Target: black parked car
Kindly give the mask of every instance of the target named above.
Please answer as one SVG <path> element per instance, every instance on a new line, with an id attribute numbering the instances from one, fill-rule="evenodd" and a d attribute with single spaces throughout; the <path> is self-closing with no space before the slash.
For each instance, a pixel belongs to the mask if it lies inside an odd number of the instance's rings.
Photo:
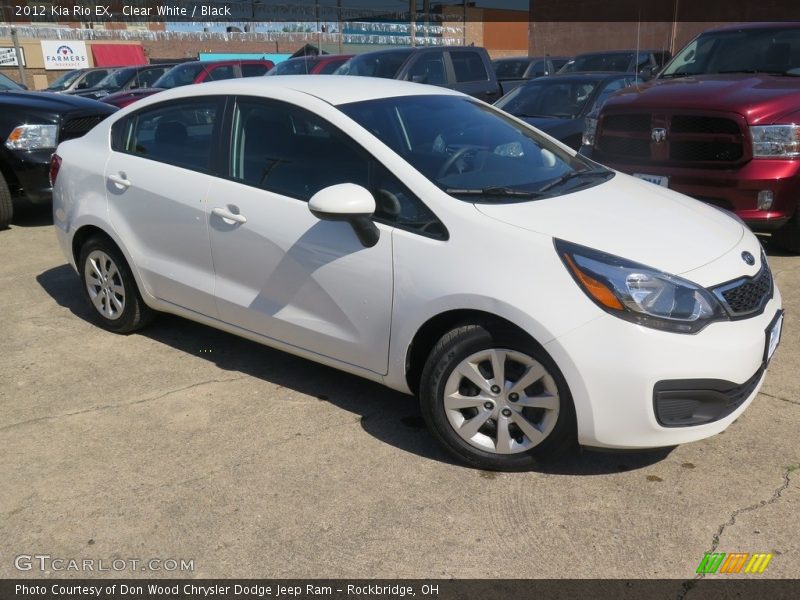
<path id="1" fill-rule="evenodd" d="M 0 92 L 0 196 L 0 229 L 6 229 L 13 215 L 13 202 L 24 202 L 38 204 L 50 202 L 52 189 L 49 179 L 50 158 L 59 142 L 82 136 L 111 113 L 115 112 L 116 108 L 90 99 L 60 94 L 20 90 Z"/>
<path id="2" fill-rule="evenodd" d="M 646 80 L 654 77 L 671 58 L 671 52 L 663 50 L 620 50 L 612 51 L 587 53 L 578 55 L 561 68 L 559 73 L 582 72 L 622 72 L 636 74 L 640 80 Z"/>
<path id="3" fill-rule="evenodd" d="M 149 65 L 119 68 L 110 73 L 93 87 L 75 90 L 68 93 L 94 99 L 100 99 L 113 93 L 134 89 L 152 87 L 156 81 L 176 64 L 167 64 Z"/>
<path id="4" fill-rule="evenodd" d="M 625 88 L 633 83 L 635 77 L 631 74 L 590 72 L 561 74 L 537 79 L 520 86 L 496 102 L 495 106 L 527 122 L 576 150 L 580 148 L 586 116 L 594 109 L 599 108 L 612 93 Z"/>
<path id="5" fill-rule="evenodd" d="M 404 48 L 383 50 L 361 54 L 353 57 L 334 72 L 338 75 L 351 75 L 377 77 L 404 80 L 450 88 L 491 103 L 502 95 L 502 90 L 495 76 L 487 51 L 482 47 L 438 46 L 436 47 Z"/>

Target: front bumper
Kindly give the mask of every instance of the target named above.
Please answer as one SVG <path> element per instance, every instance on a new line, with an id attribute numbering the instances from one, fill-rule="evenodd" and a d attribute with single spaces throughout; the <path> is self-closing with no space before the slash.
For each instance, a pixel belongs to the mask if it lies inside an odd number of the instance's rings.
<path id="1" fill-rule="evenodd" d="M 602 154 L 591 147 L 583 146 L 580 153 L 611 168 L 629 174 L 642 173 L 669 177 L 669 188 L 689 196 L 735 212 L 753 231 L 772 231 L 783 225 L 794 215 L 800 200 L 800 160 L 762 159 L 753 159 L 736 169 L 700 169 L 680 168 L 668 165 L 641 165 L 605 160 Z M 757 210 L 758 193 L 765 190 L 772 191 L 774 199 L 770 210 Z"/>
<path id="2" fill-rule="evenodd" d="M 703 439 L 723 431 L 749 406 L 764 380 L 763 366 L 767 341 L 765 333 L 781 307 L 780 293 L 776 288 L 763 313 L 748 319 L 712 323 L 699 333 L 692 335 L 663 332 L 639 326 L 605 314 L 544 346 L 561 369 L 571 390 L 577 414 L 579 443 L 588 446 L 621 449 L 639 449 L 670 446 Z M 669 426 L 660 423 L 655 409 L 654 396 L 660 383 L 677 380 L 714 380 L 731 383 L 745 394 L 729 412 L 716 420 L 697 425 Z"/>
<path id="3" fill-rule="evenodd" d="M 26 201 L 32 204 L 46 204 L 52 202 L 52 188 L 49 179 L 50 160 L 53 150 L 44 150 L 31 152 L 13 151 L 8 153 L 9 166 L 13 171 L 19 186 L 16 192 L 16 196 L 19 200 Z"/>

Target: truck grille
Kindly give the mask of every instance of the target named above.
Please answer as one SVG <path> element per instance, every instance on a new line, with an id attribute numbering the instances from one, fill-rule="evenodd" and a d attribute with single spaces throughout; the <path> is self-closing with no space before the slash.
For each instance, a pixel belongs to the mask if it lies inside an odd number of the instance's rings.
<path id="1" fill-rule="evenodd" d="M 664 166 L 674 163 L 689 166 L 726 167 L 746 159 L 748 150 L 745 144 L 746 125 L 738 115 L 720 116 L 675 113 L 667 111 L 657 113 L 611 114 L 602 115 L 598 128 L 597 147 L 600 161 L 606 160 L 612 163 L 617 159 L 623 162 Z"/>
<path id="2" fill-rule="evenodd" d="M 59 141 L 64 141 L 80 137 L 89 131 L 108 116 L 104 114 L 102 115 L 95 115 L 78 117 L 67 119 L 62 123 L 59 135 Z"/>
<path id="3" fill-rule="evenodd" d="M 729 315 L 734 318 L 740 318 L 753 315 L 762 311 L 772 295 L 773 287 L 773 279 L 766 261 L 762 255 L 762 266 L 759 272 L 753 277 L 743 278 L 715 288 L 714 293 L 722 302 Z"/>

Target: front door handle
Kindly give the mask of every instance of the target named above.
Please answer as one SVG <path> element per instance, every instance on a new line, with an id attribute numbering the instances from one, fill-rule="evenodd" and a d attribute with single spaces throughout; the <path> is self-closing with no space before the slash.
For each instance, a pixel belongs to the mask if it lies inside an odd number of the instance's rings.
<path id="1" fill-rule="evenodd" d="M 216 215 L 226 221 L 231 222 L 242 224 L 247 223 L 247 218 L 243 215 L 234 213 L 224 208 L 218 207 L 212 208 L 212 214 Z"/>
<path id="2" fill-rule="evenodd" d="M 125 173 L 120 172 L 119 174 L 112 174 L 108 175 L 108 179 L 114 183 L 120 186 L 127 188 L 133 185 L 131 181 L 127 179 Z"/>

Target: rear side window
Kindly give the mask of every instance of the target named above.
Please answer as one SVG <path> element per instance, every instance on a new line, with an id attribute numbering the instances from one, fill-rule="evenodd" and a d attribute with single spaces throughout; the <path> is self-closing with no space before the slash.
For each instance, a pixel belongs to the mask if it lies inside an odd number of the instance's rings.
<path id="1" fill-rule="evenodd" d="M 318 74 L 332 74 L 349 59 L 343 58 L 341 59 L 332 60 L 328 62 L 320 69 Z"/>
<path id="2" fill-rule="evenodd" d="M 485 81 L 489 79 L 488 75 L 481 56 L 478 52 L 466 50 L 459 50 L 457 51 L 451 51 L 450 55 L 455 73 L 456 82 L 460 83 L 478 81 Z"/>
<path id="3" fill-rule="evenodd" d="M 246 77 L 261 76 L 267 72 L 268 68 L 267 64 L 255 63 L 247 63 L 241 65 L 242 77 Z"/>
<path id="4" fill-rule="evenodd" d="M 212 142 L 217 118 L 220 113 L 220 101 L 216 98 L 202 98 L 170 103 L 139 111 L 116 123 L 112 129 L 112 149 L 117 151 L 168 164 L 193 170 L 207 172 L 211 164 Z"/>
<path id="5" fill-rule="evenodd" d="M 136 84 L 139 87 L 152 87 L 156 80 L 164 74 L 166 68 L 162 67 L 159 68 L 143 70 L 138 74 Z"/>

